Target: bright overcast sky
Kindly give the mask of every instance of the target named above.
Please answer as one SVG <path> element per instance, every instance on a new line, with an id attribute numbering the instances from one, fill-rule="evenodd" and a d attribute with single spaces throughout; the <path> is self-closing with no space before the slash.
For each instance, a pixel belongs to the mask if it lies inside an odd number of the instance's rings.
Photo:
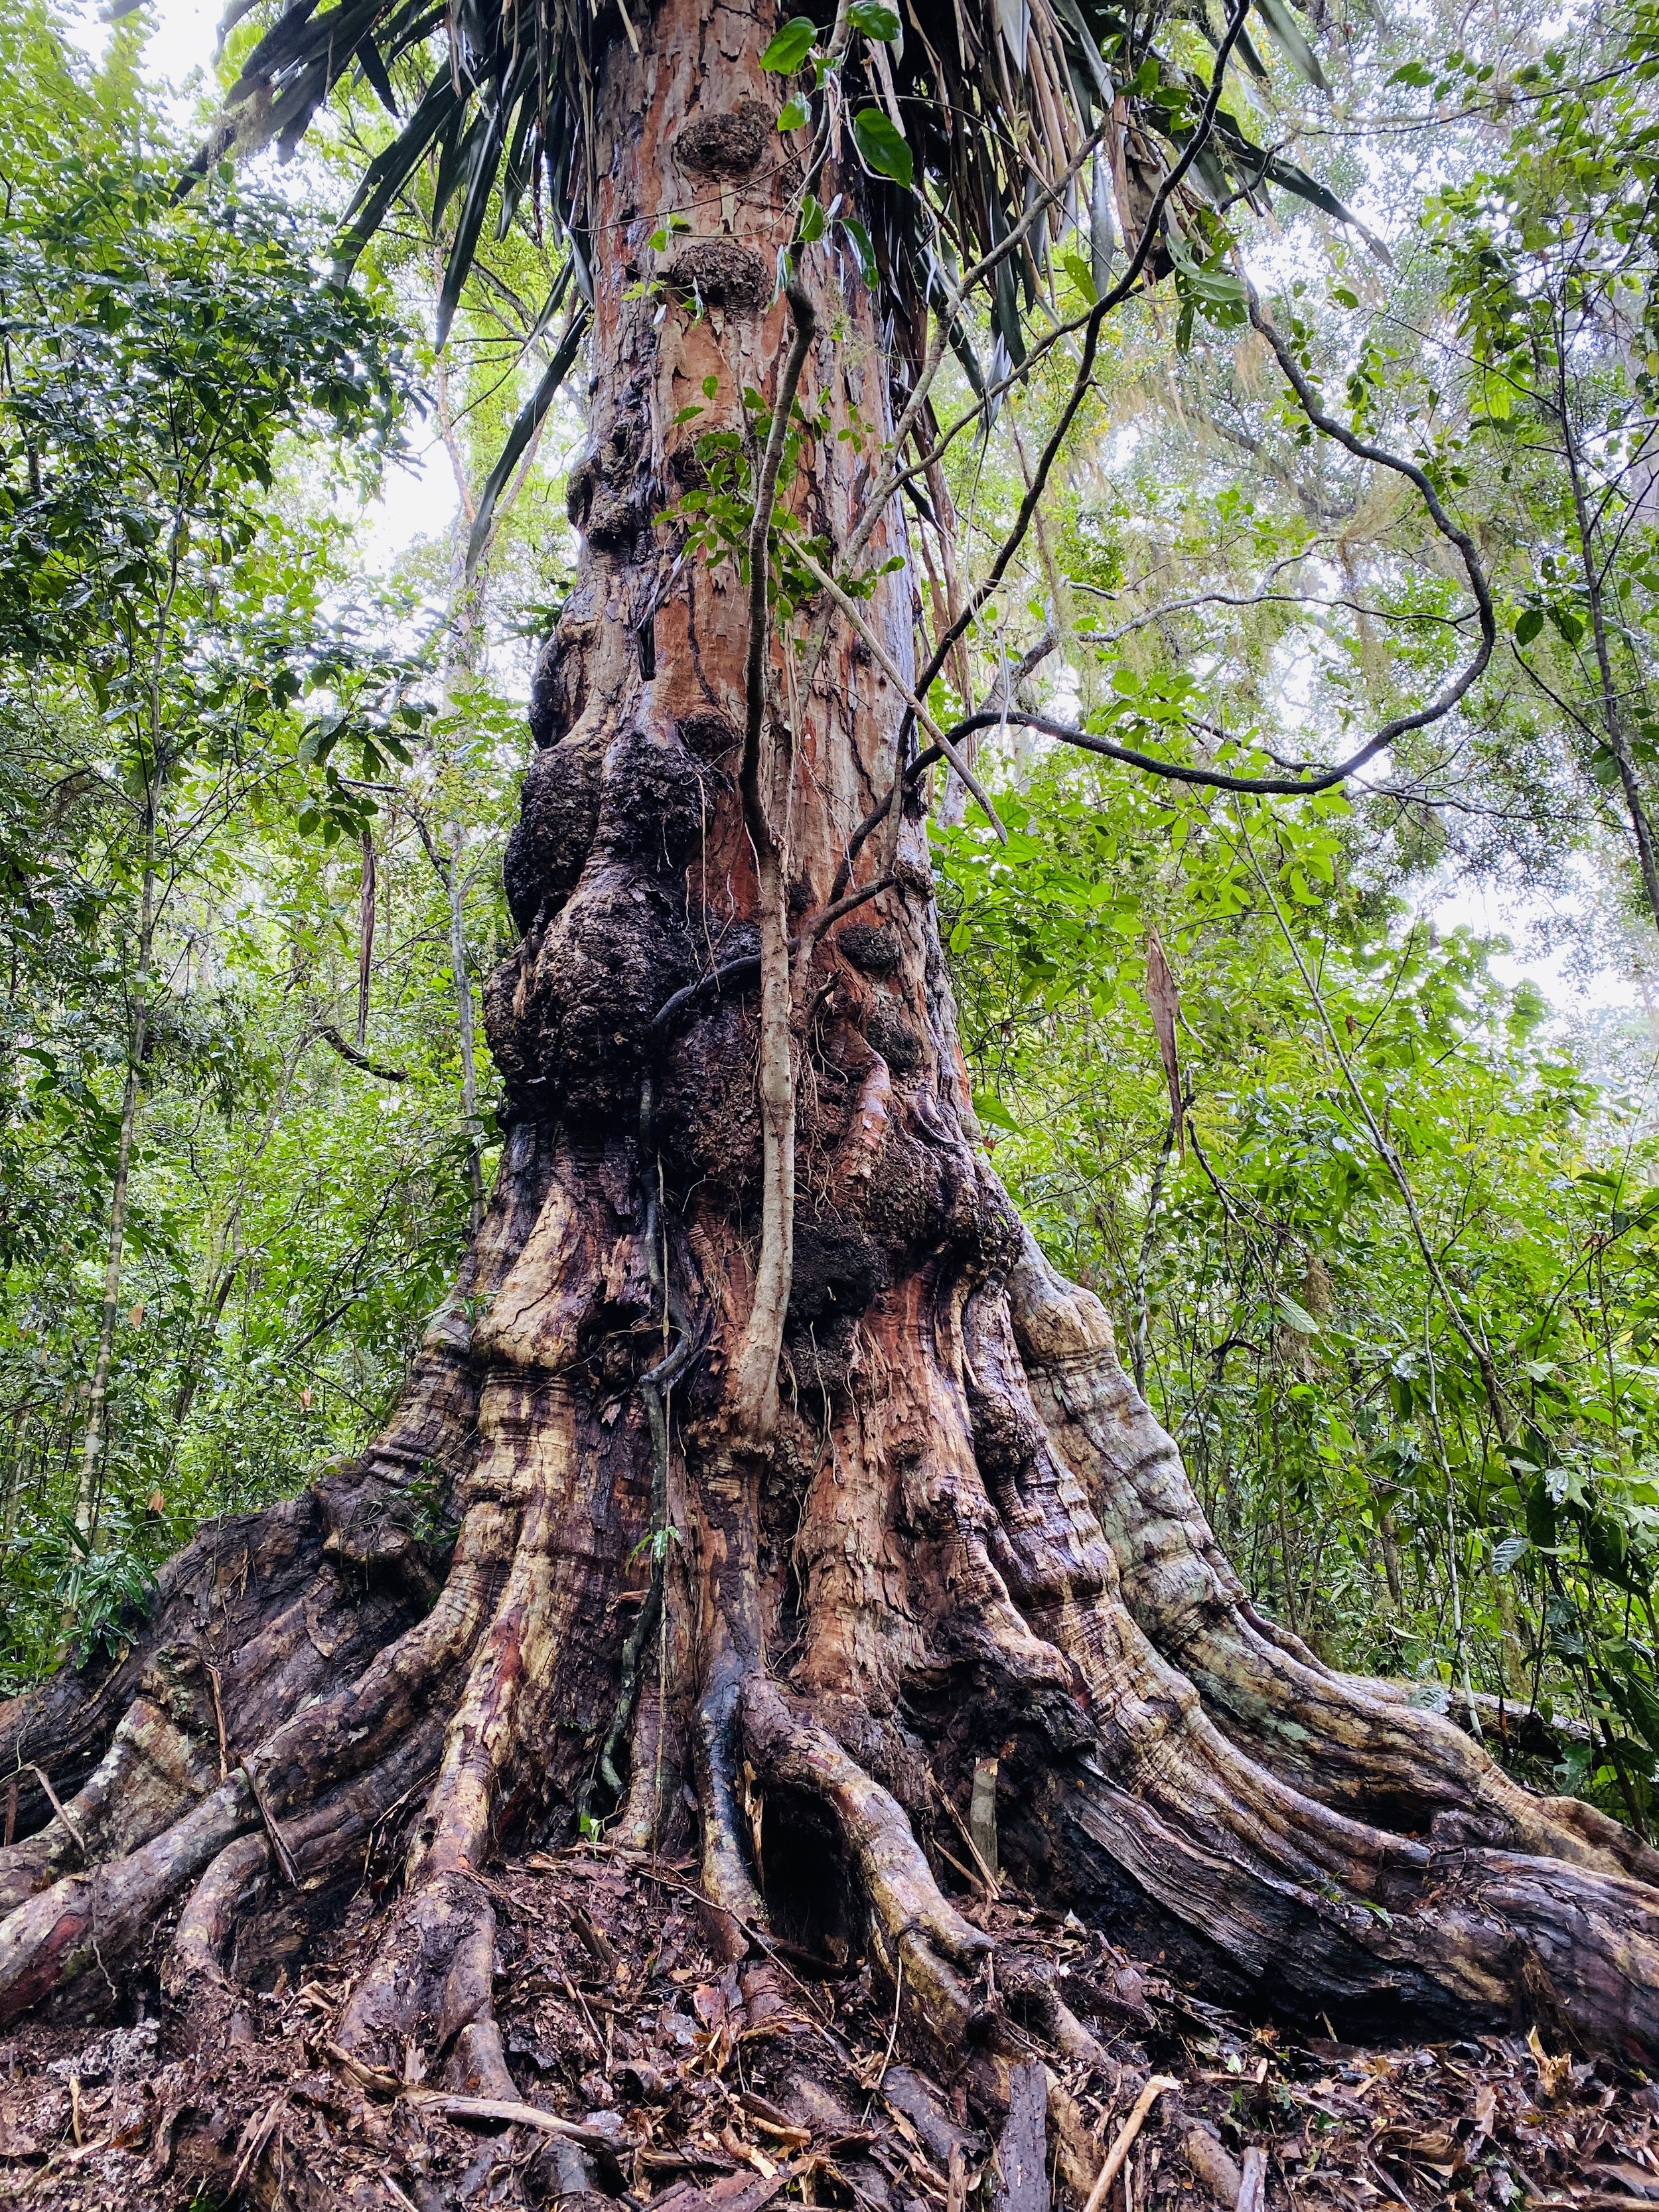
<path id="1" fill-rule="evenodd" d="M 153 27 L 149 49 L 152 73 L 179 86 L 193 68 L 208 64 L 216 45 L 222 6 L 219 0 L 203 5 L 201 0 L 151 0 L 143 13 Z M 84 1 L 70 10 L 70 24 L 81 43 L 93 54 L 100 52 L 108 33 L 101 7 L 88 5 Z"/>

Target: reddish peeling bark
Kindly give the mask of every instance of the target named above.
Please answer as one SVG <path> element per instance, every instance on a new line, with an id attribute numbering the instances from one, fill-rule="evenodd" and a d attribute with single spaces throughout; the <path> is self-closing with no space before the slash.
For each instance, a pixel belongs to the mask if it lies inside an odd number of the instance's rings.
<path id="1" fill-rule="evenodd" d="M 1553 2016 L 1582 2041 L 1643 2058 L 1659 2050 L 1659 1860 L 1587 1806 L 1530 1796 L 1468 1737 L 1387 1686 L 1334 1674 L 1254 1611 L 1204 1521 L 1175 1450 L 1122 1371 L 1099 1303 L 1054 1274 L 989 1170 L 968 1104 L 918 804 L 910 800 L 857 854 L 851 888 L 885 885 L 827 928 L 854 831 L 891 789 L 914 614 L 908 571 L 883 575 L 861 608 L 867 639 L 831 609 L 817 663 L 774 636 L 744 805 L 749 594 L 735 568 L 683 560 L 674 504 L 697 477 L 696 436 L 743 422 L 744 391 L 774 393 L 799 315 L 774 295 L 793 182 L 757 59 L 769 25 L 707 0 L 666 0 L 595 87 L 596 265 L 592 442 L 571 481 L 583 572 L 537 671 L 522 815 L 506 860 L 520 941 L 485 999 L 509 1124 L 494 1197 L 389 1431 L 296 1502 L 207 1529 L 167 1571 L 151 1618 L 118 1664 L 56 1679 L 0 1713 L 0 1758 L 18 1772 L 21 1838 L 0 1856 L 0 2020 L 125 1959 L 164 1929 L 174 1996 L 224 1975 L 240 1921 L 295 1884 L 319 1909 L 377 1838 L 403 1838 L 402 1905 L 337 2026 L 337 2049 L 369 2079 L 422 2063 L 459 2093 L 515 2098 L 494 2014 L 490 1854 L 507 1833 L 567 1834 L 583 1809 L 638 1850 L 696 1839 L 712 1923 L 763 2014 L 769 1942 L 821 1955 L 866 1945 L 985 2110 L 1000 2111 L 1036 2032 L 1060 2061 L 1091 2060 L 1092 2041 L 1050 1989 L 1021 1988 L 963 1911 L 964 1822 L 976 1765 L 997 1759 L 1003 1858 L 1054 1905 L 1142 1935 L 1230 1994 L 1358 2023 Z M 847 542 L 890 408 L 872 301 L 844 258 L 819 246 L 802 261 L 813 322 L 799 391 L 812 430 L 783 502 L 813 531 Z M 1062 2174 L 1086 2190 L 1094 2155 L 1051 2073 Z M 781 1335 L 775 1404 L 751 1361 L 771 1296 Z M 413 1498 L 437 1469 L 452 1540 L 418 1533 Z M 896 507 L 869 540 L 870 569 L 907 550 Z M 659 254 L 648 239 L 678 210 L 692 225 Z"/>

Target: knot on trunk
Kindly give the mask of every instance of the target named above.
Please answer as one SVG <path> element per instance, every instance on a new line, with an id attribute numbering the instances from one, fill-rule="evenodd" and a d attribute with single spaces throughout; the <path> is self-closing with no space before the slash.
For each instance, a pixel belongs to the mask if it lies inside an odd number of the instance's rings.
<path id="1" fill-rule="evenodd" d="M 650 473 L 640 466 L 647 445 L 648 395 L 645 383 L 637 377 L 623 390 L 609 422 L 573 466 L 568 480 L 567 510 L 572 525 L 583 532 L 593 550 L 624 559 L 632 553 L 641 535 L 649 530 L 653 487 Z"/>
<path id="2" fill-rule="evenodd" d="M 543 647 L 533 671 L 527 716 L 533 740 L 539 749 L 552 745 L 569 730 L 580 716 L 586 696 L 586 660 L 597 629 L 592 609 L 592 591 L 586 589 L 572 595 L 554 632 Z"/>
<path id="3" fill-rule="evenodd" d="M 325 1556 L 340 1565 L 383 1576 L 400 1572 L 416 1564 L 421 1534 L 416 1525 L 423 1507 L 432 1507 L 440 1485 L 435 1479 L 422 1485 L 416 1469 L 413 1480 L 394 1480 L 356 1462 L 333 1468 L 311 1490 L 325 1533 L 322 1547 Z"/>
<path id="4" fill-rule="evenodd" d="M 690 978 L 695 963 L 681 897 L 641 872 L 607 865 L 588 876 L 557 915 L 539 923 L 491 976 L 484 993 L 485 1023 L 491 1049 L 518 1100 L 535 1116 L 561 1114 L 573 1126 L 611 1120 L 636 1111 L 643 1034 L 662 999 Z"/>
<path id="5" fill-rule="evenodd" d="M 833 941 L 836 947 L 853 965 L 868 975 L 884 978 L 895 973 L 902 962 L 902 946 L 897 933 L 890 926 L 872 922 L 847 924 L 838 931 Z"/>
<path id="6" fill-rule="evenodd" d="M 1016 1480 L 1026 1472 L 1044 1444 L 1043 1432 L 1034 1416 L 1008 1396 L 970 1387 L 969 1399 L 975 1460 L 988 1485 L 1002 1486 Z"/>
<path id="7" fill-rule="evenodd" d="M 876 1000 L 865 1023 L 865 1033 L 871 1046 L 886 1062 L 894 1077 L 902 1080 L 916 1073 L 924 1064 L 924 1047 L 919 1030 L 890 1000 L 884 997 Z"/>
<path id="8" fill-rule="evenodd" d="M 676 1170 L 693 1181 L 705 1177 L 723 1197 L 740 1203 L 757 1186 L 761 1160 L 760 1121 L 753 1078 L 758 1044 L 758 1025 L 752 996 L 747 1000 L 724 997 L 678 1037 L 665 1057 L 655 1126 L 659 1139 Z M 732 960 L 757 950 L 758 933 L 750 928 L 732 931 L 720 945 L 721 959 Z"/>
<path id="9" fill-rule="evenodd" d="M 674 726 L 682 742 L 699 759 L 712 765 L 729 757 L 739 745 L 741 732 L 727 716 L 713 708 L 696 711 L 680 718 Z"/>
<path id="10" fill-rule="evenodd" d="M 503 884 L 514 926 L 526 931 L 546 902 L 564 899 L 574 889 L 592 846 L 600 813 L 600 768 L 590 748 L 560 743 L 538 753 L 530 762 L 522 787 L 520 817 L 508 838 L 503 859 Z"/>
<path id="11" fill-rule="evenodd" d="M 854 1221 L 838 1214 L 806 1214 L 797 1209 L 794 1229 L 794 1262 L 786 1329 L 786 1346 L 798 1389 L 830 1389 L 844 1386 L 853 1367 L 860 1316 L 890 1279 L 885 1258 L 874 1239 Z"/>
<path id="12" fill-rule="evenodd" d="M 674 148 L 681 167 L 708 176 L 747 176 L 757 165 L 775 134 L 775 118 L 767 107 L 753 99 L 745 99 L 728 112 L 695 114 L 680 130 Z"/>
<path id="13" fill-rule="evenodd" d="M 699 763 L 676 733 L 666 739 L 636 728 L 618 737 L 607 753 L 598 819 L 599 842 L 611 855 L 641 861 L 667 875 L 680 868 L 702 836 L 720 778 Z"/>
<path id="14" fill-rule="evenodd" d="M 757 311 L 771 299 L 774 289 L 772 270 L 762 255 L 730 237 L 713 237 L 689 241 L 678 252 L 668 274 L 669 289 L 681 300 L 699 301 L 703 307 L 744 312 Z"/>
<path id="15" fill-rule="evenodd" d="M 599 765 L 591 744 L 567 740 L 536 756 L 526 776 L 523 816 L 510 841 L 504 867 L 510 906 L 527 936 L 485 986 L 483 1014 L 491 1048 L 522 1109 L 538 1116 L 558 1110 L 579 1123 L 632 1113 L 636 1102 L 646 1030 L 662 1001 L 691 977 L 695 965 L 679 872 L 702 834 L 717 779 L 675 735 L 631 726 L 614 738 Z"/>

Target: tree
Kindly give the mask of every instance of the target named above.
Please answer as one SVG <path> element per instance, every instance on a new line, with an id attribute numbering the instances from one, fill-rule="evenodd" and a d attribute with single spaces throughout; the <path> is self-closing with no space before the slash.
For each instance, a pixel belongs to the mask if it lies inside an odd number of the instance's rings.
<path id="1" fill-rule="evenodd" d="M 271 446 L 283 431 L 325 422 L 343 435 L 390 428 L 398 409 L 397 378 L 374 356 L 383 333 L 358 302 L 307 279 L 302 260 L 259 210 L 243 210 L 220 186 L 186 216 L 160 221 L 171 191 L 166 173 L 125 177 L 112 186 L 73 159 L 46 162 L 27 180 L 33 223 L 14 204 L 20 228 L 0 273 L 9 354 L 8 410 L 24 478 L 7 501 L 4 549 L 7 647 L 34 668 L 70 665 L 80 677 L 108 754 L 96 767 L 131 810 L 120 871 L 135 887 L 127 1025 L 99 1325 L 88 1387 L 75 1527 L 83 1546 L 95 1542 L 132 1159 L 154 1030 L 155 963 L 161 914 L 211 829 L 262 769 L 255 747 L 261 724 L 299 693 L 295 618 L 310 612 L 297 577 L 284 607 L 278 577 L 246 561 L 255 532 L 246 489 L 270 481 Z M 222 642 L 239 623 L 266 633 L 237 665 L 268 667 L 248 685 L 229 672 Z"/>
<path id="2" fill-rule="evenodd" d="M 1466 1735 L 1392 1686 L 1340 1674 L 1253 1609 L 1206 1525 L 1175 1449 L 1122 1370 L 1102 1304 L 1048 1264 L 991 1172 L 963 1075 L 926 840 L 927 770 L 945 758 L 991 808 L 961 741 L 1003 715 L 944 692 L 946 656 L 1006 574 L 1086 390 L 1106 318 L 1143 276 L 1166 276 L 1192 313 L 1255 319 L 1310 423 L 1420 494 L 1468 577 L 1485 641 L 1431 702 L 1369 738 L 1356 759 L 1446 708 L 1480 672 L 1494 631 L 1478 556 L 1425 473 L 1336 422 L 1230 265 L 1217 214 L 1248 158 L 1220 104 L 1242 6 L 1200 71 L 1115 17 L 945 11 L 900 20 L 872 0 L 779 26 L 682 0 L 577 32 L 558 10 L 470 14 L 363 191 L 354 252 L 413 162 L 436 145 L 440 203 L 458 208 L 444 296 L 452 305 L 488 213 L 546 182 L 592 312 L 591 444 L 570 477 L 582 568 L 537 667 L 523 808 L 505 863 L 518 939 L 484 993 L 508 1127 L 486 1215 L 386 1431 L 294 1502 L 214 1529 L 169 1565 L 126 1653 L 17 1700 L 0 1729 L 27 1834 L 3 1856 L 0 1999 L 9 2016 L 118 1955 L 179 1899 L 173 1986 L 214 1981 L 246 1899 L 269 1880 L 325 1886 L 395 1805 L 422 1796 L 395 1919 L 337 2031 L 349 2063 L 401 2072 L 413 2049 L 486 2098 L 516 2095 L 491 2002 L 495 1914 L 483 1869 L 496 1839 L 532 1818 L 647 1849 L 697 1830 L 702 1895 L 758 2011 L 789 1893 L 840 1899 L 921 2035 L 963 2051 L 976 2097 L 996 2110 L 1024 2047 L 1001 2002 L 993 1943 L 953 1899 L 939 1822 L 995 1774 L 1001 1848 L 1054 1902 L 1137 1924 L 1195 1970 L 1343 2020 L 1503 2018 L 1523 1992 L 1589 2041 L 1643 2055 L 1659 2045 L 1659 1859 L 1587 1804 L 1531 1796 Z M 939 441 L 930 405 L 950 346 L 985 387 L 1075 337 L 1066 398 L 998 556 L 918 660 L 902 483 Z M 291 143 L 354 58 L 374 83 L 424 10 L 286 11 L 246 59 L 225 135 Z M 1300 793 L 1343 774 L 1278 770 L 1255 750 L 1198 762 L 1050 726 L 1164 777 Z M 1093 305 L 1035 341 L 1021 327 L 1066 209 L 1088 223 Z M 1514 1395 L 1425 1242 L 1423 1255 L 1502 1425 Z M 1093 2160 L 1058 2083 L 1050 2100 L 1068 2179 L 1086 2185 Z M 968 332 L 968 281 L 988 287 L 996 347 L 981 360 Z M 1078 2028 L 1052 1995 L 1029 2015 L 1059 2045 Z M 1262 19 L 1292 52 L 1303 35 L 1276 4 Z M 1320 189 L 1264 154 L 1261 174 Z"/>
<path id="3" fill-rule="evenodd" d="M 1474 385 L 1474 428 L 1495 444 L 1528 556 L 1512 647 L 1529 681 L 1561 712 L 1597 785 L 1619 791 L 1649 915 L 1659 924 L 1659 866 L 1645 788 L 1654 737 L 1647 683 L 1650 652 L 1655 414 L 1654 125 L 1643 95 L 1655 64 L 1651 25 L 1644 18 L 1613 69 L 1587 88 L 1557 49 L 1516 77 L 1527 106 L 1497 166 L 1439 195 L 1431 212 L 1447 258 L 1448 286 Z M 1437 89 L 1474 76 L 1475 64 L 1461 58 Z M 1434 80 L 1419 63 L 1400 72 L 1414 84 Z"/>
<path id="4" fill-rule="evenodd" d="M 137 1176 L 156 1092 L 190 1088 L 225 1103 L 246 1085 L 245 1013 L 222 992 L 191 991 L 191 908 L 223 864 L 228 829 L 295 783 L 295 726 L 307 695 L 368 693 L 365 657 L 325 611 L 331 528 L 276 513 L 269 500 L 283 442 L 309 434 L 369 473 L 401 419 L 409 386 L 397 328 L 367 301 L 328 285 L 306 218 L 223 176 L 179 205 L 178 149 L 145 141 L 155 127 L 119 50 L 95 90 L 76 82 L 39 11 L 27 11 L 4 42 L 7 76 L 27 70 L 38 93 L 9 112 L 5 136 L 11 214 L 0 261 L 7 378 L 0 405 L 9 475 L 0 501 L 0 650 L 9 966 L 3 1116 L 6 1197 L 0 1254 L 7 1270 L 52 1248 L 81 1257 L 87 1231 L 48 1196 L 83 1172 L 99 1191 L 100 1292 L 88 1333 L 73 1268 L 64 1268 L 46 1304 L 77 1375 L 78 1476 L 60 1533 L 73 1558 L 63 1611 L 79 1638 L 143 1589 L 135 1559 L 108 1557 L 114 1523 L 131 1524 L 131 1461 L 111 1431 L 118 1333 L 143 1321 L 126 1278 L 132 1253 L 174 1241 L 135 1208 Z M 9 1544 L 16 1525 L 18 1454 L 9 1468 L 3 1521 Z M 78 130 L 70 149 L 40 125 Z"/>

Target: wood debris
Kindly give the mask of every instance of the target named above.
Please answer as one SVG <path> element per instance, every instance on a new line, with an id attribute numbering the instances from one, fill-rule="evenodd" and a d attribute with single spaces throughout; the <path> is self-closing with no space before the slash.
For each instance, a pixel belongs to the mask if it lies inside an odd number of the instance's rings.
<path id="1" fill-rule="evenodd" d="M 1133 1958 L 1102 1935 L 975 1881 L 963 1905 L 998 1942 L 999 1976 L 1034 2020 L 1046 1993 L 1083 2024 L 1097 2058 L 1069 2063 L 1036 2034 L 994 2113 L 970 2103 L 970 2053 L 929 2049 L 895 2026 L 890 1986 L 827 1960 L 815 1974 L 804 1946 L 738 1967 L 714 1955 L 690 1865 L 637 1863 L 586 1846 L 508 1861 L 491 1880 L 498 1914 L 499 2021 L 520 2103 L 481 2099 L 416 2051 L 400 2075 L 345 2059 L 332 2035 L 360 1963 L 379 1942 L 386 1907 L 368 1891 L 310 1945 L 295 1946 L 279 1894 L 243 1944 L 236 1983 L 202 1995 L 184 2017 L 160 2008 L 157 1985 L 134 1978 L 135 2026 L 113 2030 L 27 2021 L 0 2045 L 0 2203 L 70 2212 L 149 2212 L 192 2200 L 293 2212 L 547 2205 L 580 2197 L 589 2212 L 754 2212 L 784 2203 L 884 2212 L 1084 2212 L 1056 2169 L 1055 2093 L 1069 2097 L 1106 2175 L 1096 2212 L 1659 2212 L 1659 2089 L 1634 2072 L 1570 2051 L 1547 2022 L 1449 2041 L 1367 2045 L 1335 2039 L 1323 2021 L 1296 2032 L 1245 2018 L 1179 1985 L 1162 1960 Z"/>

